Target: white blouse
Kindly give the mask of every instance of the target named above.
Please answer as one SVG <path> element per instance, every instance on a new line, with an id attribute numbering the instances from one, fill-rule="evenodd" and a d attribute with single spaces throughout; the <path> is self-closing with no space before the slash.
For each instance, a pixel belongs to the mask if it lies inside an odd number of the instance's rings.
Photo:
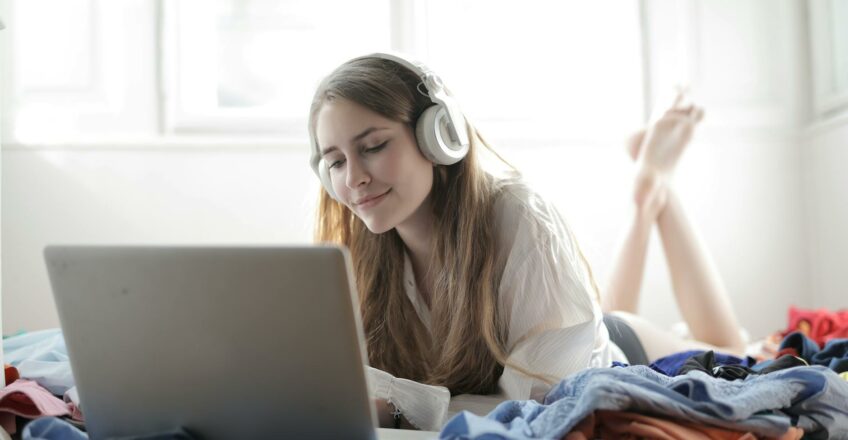
<path id="1" fill-rule="evenodd" d="M 574 236 L 555 208 L 521 182 L 509 182 L 495 206 L 501 257 L 506 259 L 499 289 L 499 306 L 501 311 L 508 311 L 507 353 L 509 362 L 543 375 L 562 378 L 589 367 L 608 367 L 614 360 L 626 362 L 626 356 L 610 341 L 598 300 L 589 280 L 588 269 L 580 257 Z M 391 401 L 411 423 L 420 429 L 438 431 L 445 421 L 451 394 L 446 388 L 426 385 L 394 377 L 380 370 L 368 368 L 372 396 Z M 503 399 L 533 399 L 541 401 L 551 386 L 546 383 L 527 376 L 507 366 L 498 382 Z M 408 297 L 425 327 L 429 330 L 431 326 L 429 309 L 417 289 L 409 256 L 405 255 L 404 283 Z"/>

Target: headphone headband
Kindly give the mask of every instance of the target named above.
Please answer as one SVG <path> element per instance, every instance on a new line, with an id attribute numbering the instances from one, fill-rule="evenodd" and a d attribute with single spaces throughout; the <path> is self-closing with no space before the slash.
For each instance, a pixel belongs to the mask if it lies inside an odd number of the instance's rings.
<path id="1" fill-rule="evenodd" d="M 407 58 L 403 55 L 396 52 L 378 52 L 358 58 L 378 58 L 393 61 L 407 68 L 417 74 L 421 80 L 419 84 L 419 93 L 421 83 L 425 86 L 428 92 L 429 97 L 433 103 L 444 106 L 447 111 L 449 119 L 448 129 L 452 140 L 465 144 L 468 138 L 467 129 L 465 125 L 465 120 L 454 99 L 448 95 L 443 82 L 438 75 L 421 62 Z"/>

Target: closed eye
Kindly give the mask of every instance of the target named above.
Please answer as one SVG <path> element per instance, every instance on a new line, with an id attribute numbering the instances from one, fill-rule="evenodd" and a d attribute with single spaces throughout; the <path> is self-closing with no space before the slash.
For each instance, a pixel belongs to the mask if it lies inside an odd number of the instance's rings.
<path id="1" fill-rule="evenodd" d="M 384 149 L 390 141 L 386 141 L 381 144 L 371 148 L 364 149 L 363 152 L 368 153 L 376 153 Z M 330 169 L 336 168 L 344 164 L 345 160 L 344 159 L 340 159 L 330 163 L 328 167 Z"/>
<path id="2" fill-rule="evenodd" d="M 377 146 L 370 148 L 366 149 L 365 151 L 369 153 L 372 153 L 377 152 L 385 148 L 388 143 L 388 141 L 386 141 L 381 144 Z"/>

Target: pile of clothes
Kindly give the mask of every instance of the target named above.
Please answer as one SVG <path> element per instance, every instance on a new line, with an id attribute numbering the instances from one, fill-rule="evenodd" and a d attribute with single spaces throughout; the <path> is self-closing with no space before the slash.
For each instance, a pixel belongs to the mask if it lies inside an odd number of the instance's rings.
<path id="1" fill-rule="evenodd" d="M 6 387 L 0 389 L 0 428 L 11 434 L 19 433 L 20 427 L 30 420 L 42 417 L 54 417 L 61 418 L 76 426 L 83 426 L 84 421 L 78 398 L 63 336 L 59 328 L 28 333 L 8 338 L 3 341 L 4 352 L 5 372 Z"/>
<path id="2" fill-rule="evenodd" d="M 848 438 L 848 311 L 836 312 L 803 310 L 792 307 L 790 311 L 789 326 L 770 349 L 771 356 L 740 358 L 710 351 L 690 351 L 678 353 L 658 360 L 649 366 L 632 366 L 616 363 L 612 367 L 584 370 L 563 380 L 549 392 L 542 403 L 534 401 L 505 401 L 484 418 L 468 412 L 459 413 L 442 428 L 440 439 L 554 439 L 577 440 L 599 438 L 698 439 L 815 439 Z"/>

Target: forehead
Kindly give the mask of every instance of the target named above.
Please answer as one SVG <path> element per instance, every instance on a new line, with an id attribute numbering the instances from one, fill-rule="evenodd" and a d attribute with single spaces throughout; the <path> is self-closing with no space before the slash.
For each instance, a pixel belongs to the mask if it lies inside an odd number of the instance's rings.
<path id="1" fill-rule="evenodd" d="M 338 98 L 324 104 L 318 114 L 316 120 L 316 135 L 319 145 L 323 148 L 349 142 L 351 138 L 368 128 L 378 126 L 387 127 L 394 127 L 401 124 L 375 112 L 355 102 L 346 99 Z"/>

